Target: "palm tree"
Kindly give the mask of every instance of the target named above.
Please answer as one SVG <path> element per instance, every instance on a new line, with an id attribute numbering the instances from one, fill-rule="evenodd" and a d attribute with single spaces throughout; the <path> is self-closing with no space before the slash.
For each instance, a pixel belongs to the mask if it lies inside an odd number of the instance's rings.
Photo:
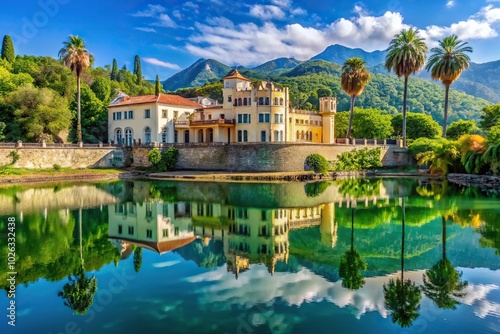
<path id="1" fill-rule="evenodd" d="M 403 139 L 403 146 L 406 147 L 406 120 L 407 98 L 407 88 L 409 76 L 418 72 L 424 67 L 426 59 L 426 54 L 428 50 L 423 38 L 419 37 L 419 30 L 411 28 L 409 29 L 403 29 L 399 34 L 395 35 L 390 44 L 386 58 L 385 67 L 389 72 L 394 71 L 397 76 L 400 77 L 404 76 L 403 115 L 402 135 Z"/>
<path id="2" fill-rule="evenodd" d="M 468 285 L 468 281 L 461 281 L 462 272 L 458 272 L 447 258 L 446 253 L 446 219 L 443 215 L 442 220 L 442 259 L 437 262 L 431 269 L 427 270 L 423 277 L 424 287 L 423 285 L 423 290 L 426 296 L 433 300 L 438 307 L 444 309 L 455 309 L 460 302 L 455 298 L 462 298 L 466 295 L 462 290 Z"/>
<path id="3" fill-rule="evenodd" d="M 426 70 L 431 72 L 432 79 L 441 81 L 445 87 L 445 101 L 443 125 L 443 137 L 446 138 L 446 131 L 448 110 L 449 90 L 452 83 L 458 79 L 462 72 L 470 66 L 470 57 L 464 53 L 473 51 L 471 47 L 466 46 L 467 42 L 463 42 L 455 35 L 451 35 L 438 42 L 440 46 L 431 49 L 432 54 L 426 66 Z"/>
<path id="4" fill-rule="evenodd" d="M 347 133 L 346 136 L 347 138 L 351 138 L 351 132 L 352 122 L 354 110 L 355 98 L 361 94 L 368 83 L 370 79 L 370 74 L 365 66 L 366 62 L 361 58 L 352 57 L 346 60 L 342 68 L 341 81 L 342 87 L 347 94 L 351 97 L 350 110 L 350 114 Z"/>
<path id="5" fill-rule="evenodd" d="M 76 72 L 77 80 L 77 138 L 78 142 L 82 142 L 81 116 L 80 85 L 80 80 L 83 69 L 90 66 L 92 56 L 86 48 L 83 38 L 77 36 L 69 35 L 69 41 L 63 42 L 64 46 L 59 52 L 59 56 L 65 66 L 69 67 L 71 70 Z"/>
<path id="6" fill-rule="evenodd" d="M 341 258 L 339 268 L 339 276 L 343 278 L 342 285 L 344 287 L 353 290 L 358 290 L 364 285 L 365 281 L 361 273 L 361 270 L 366 270 L 367 266 L 365 261 L 362 258 L 358 251 L 354 247 L 354 208 L 352 208 L 351 215 L 351 246 L 350 250 L 345 253 Z"/>
<path id="7" fill-rule="evenodd" d="M 402 327 L 407 327 L 411 326 L 413 322 L 419 315 L 421 295 L 420 288 L 413 282 L 410 279 L 404 280 L 404 254 L 405 222 L 405 201 L 403 197 L 402 208 L 402 239 L 401 248 L 401 277 L 396 279 L 390 279 L 388 284 L 383 286 L 385 305 L 391 312 L 391 318 L 394 323 L 398 323 Z"/>

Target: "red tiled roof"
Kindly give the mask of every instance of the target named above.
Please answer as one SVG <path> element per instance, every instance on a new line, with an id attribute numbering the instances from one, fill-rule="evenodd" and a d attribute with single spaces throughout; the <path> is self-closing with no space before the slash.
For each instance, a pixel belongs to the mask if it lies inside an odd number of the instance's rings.
<path id="1" fill-rule="evenodd" d="M 130 105 L 138 104 L 153 103 L 157 102 L 159 103 L 180 106 L 190 107 L 197 108 L 201 107 L 201 105 L 185 98 L 177 95 L 169 94 L 160 94 L 159 96 L 153 95 L 147 95 L 130 97 L 126 97 L 118 102 L 117 102 L 108 106 L 111 107 Z"/>
<path id="2" fill-rule="evenodd" d="M 232 71 L 222 79 L 238 79 L 247 81 L 251 81 L 251 80 L 247 78 L 240 74 L 238 70 L 236 69 L 235 69 Z"/>

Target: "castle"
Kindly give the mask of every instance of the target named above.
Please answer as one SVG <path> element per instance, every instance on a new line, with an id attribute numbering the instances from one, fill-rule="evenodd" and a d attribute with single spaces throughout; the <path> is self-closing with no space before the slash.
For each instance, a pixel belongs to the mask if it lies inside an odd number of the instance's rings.
<path id="1" fill-rule="evenodd" d="M 130 97 L 124 94 L 118 95 L 108 106 L 109 137 L 112 142 L 131 146 L 135 143 L 199 143 L 292 142 L 304 142 L 333 144 L 335 140 L 334 133 L 334 116 L 336 112 L 337 102 L 335 97 L 320 97 L 320 112 L 301 110 L 290 108 L 289 88 L 267 81 L 253 82 L 239 73 L 238 70 L 233 70 L 223 78 L 223 103 L 203 105 L 176 95 L 165 94 Z"/>

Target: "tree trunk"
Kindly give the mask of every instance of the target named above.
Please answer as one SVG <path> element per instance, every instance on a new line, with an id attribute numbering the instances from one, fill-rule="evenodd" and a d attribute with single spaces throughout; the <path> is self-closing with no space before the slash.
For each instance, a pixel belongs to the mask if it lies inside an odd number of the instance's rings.
<path id="1" fill-rule="evenodd" d="M 403 197 L 402 202 L 402 235 L 401 252 L 402 250 L 401 257 L 401 281 L 403 284 L 404 280 L 404 250 L 405 230 L 405 202 Z"/>
<path id="2" fill-rule="evenodd" d="M 79 224 L 79 230 L 80 248 L 80 256 L 81 262 L 83 265 L 83 256 L 82 239 L 82 210 L 80 207 L 78 216 Z"/>
<path id="3" fill-rule="evenodd" d="M 352 253 L 354 249 L 353 245 L 354 241 L 354 210 L 352 207 L 351 212 L 351 251 Z"/>
<path id="4" fill-rule="evenodd" d="M 443 138 L 446 138 L 447 118 L 448 114 L 448 107 L 449 93 L 450 85 L 446 85 L 445 94 L 445 105 L 444 109 L 443 128 Z"/>
<path id="5" fill-rule="evenodd" d="M 351 98 L 350 109 L 350 113 L 348 125 L 348 129 L 347 132 L 346 137 L 350 139 L 351 137 L 351 130 L 353 117 L 355 100 L 356 96 L 354 95 L 352 95 Z"/>
<path id="6" fill-rule="evenodd" d="M 80 82 L 80 75 L 77 75 L 77 138 L 78 142 L 82 142 L 82 137 L 81 118 L 81 101 Z"/>
<path id="7" fill-rule="evenodd" d="M 407 114 L 406 116 L 407 102 L 407 90 L 408 80 L 408 76 L 405 76 L 404 84 L 404 88 L 403 107 L 403 114 L 402 133 L 403 143 L 403 147 L 407 147 L 406 142 L 407 137 L 406 130 L 406 122 Z"/>
<path id="8" fill-rule="evenodd" d="M 446 220 L 444 216 L 442 216 L 442 259 L 445 260 L 446 258 Z"/>

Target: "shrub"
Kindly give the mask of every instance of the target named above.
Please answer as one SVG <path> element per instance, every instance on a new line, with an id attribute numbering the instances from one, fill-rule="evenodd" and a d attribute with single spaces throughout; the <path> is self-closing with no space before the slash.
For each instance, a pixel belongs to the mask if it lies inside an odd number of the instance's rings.
<path id="1" fill-rule="evenodd" d="M 382 166 L 380 155 L 382 150 L 379 148 L 372 149 L 364 148 L 365 149 L 357 150 L 355 149 L 351 151 L 342 153 L 343 154 L 338 155 L 337 160 L 332 163 L 333 170 L 338 171 L 358 171 Z"/>
<path id="2" fill-rule="evenodd" d="M 169 147 L 168 149 L 162 152 L 157 148 L 155 148 L 148 153 L 148 158 L 152 165 L 150 169 L 153 171 L 166 171 L 174 169 L 178 159 L 179 153 L 178 149 L 174 147 Z"/>
<path id="3" fill-rule="evenodd" d="M 312 154 L 308 156 L 307 157 L 305 163 L 316 173 L 320 173 L 327 176 L 329 168 L 329 164 L 327 160 L 322 156 L 318 154 Z"/>
<path id="4" fill-rule="evenodd" d="M 20 156 L 18 152 L 16 151 L 10 151 L 8 156 L 12 158 L 11 166 L 12 165 L 13 165 L 19 160 Z"/>
<path id="5" fill-rule="evenodd" d="M 457 146 L 457 143 L 443 138 L 430 139 L 424 138 L 420 138 L 410 145 L 409 151 L 413 157 L 414 155 L 418 165 L 428 165 L 431 173 L 438 174 L 447 174 L 451 166 L 455 169 L 461 166 L 460 163 L 460 152 Z"/>
<path id="6" fill-rule="evenodd" d="M 161 160 L 161 153 L 159 149 L 157 148 L 155 148 L 148 152 L 148 158 L 149 162 L 154 165 L 158 164 Z"/>
<path id="7" fill-rule="evenodd" d="M 331 182 L 325 181 L 318 181 L 320 182 L 307 183 L 305 184 L 304 189 L 307 197 L 316 197 L 320 195 L 329 187 L 330 183 Z"/>
<path id="8" fill-rule="evenodd" d="M 499 143 L 500 143 L 500 124 L 493 126 L 488 130 L 487 137 L 488 144 L 493 145 Z"/>
<path id="9" fill-rule="evenodd" d="M 62 167 L 58 164 L 54 164 L 53 167 L 54 170 L 58 172 L 59 171 L 60 171 Z"/>

